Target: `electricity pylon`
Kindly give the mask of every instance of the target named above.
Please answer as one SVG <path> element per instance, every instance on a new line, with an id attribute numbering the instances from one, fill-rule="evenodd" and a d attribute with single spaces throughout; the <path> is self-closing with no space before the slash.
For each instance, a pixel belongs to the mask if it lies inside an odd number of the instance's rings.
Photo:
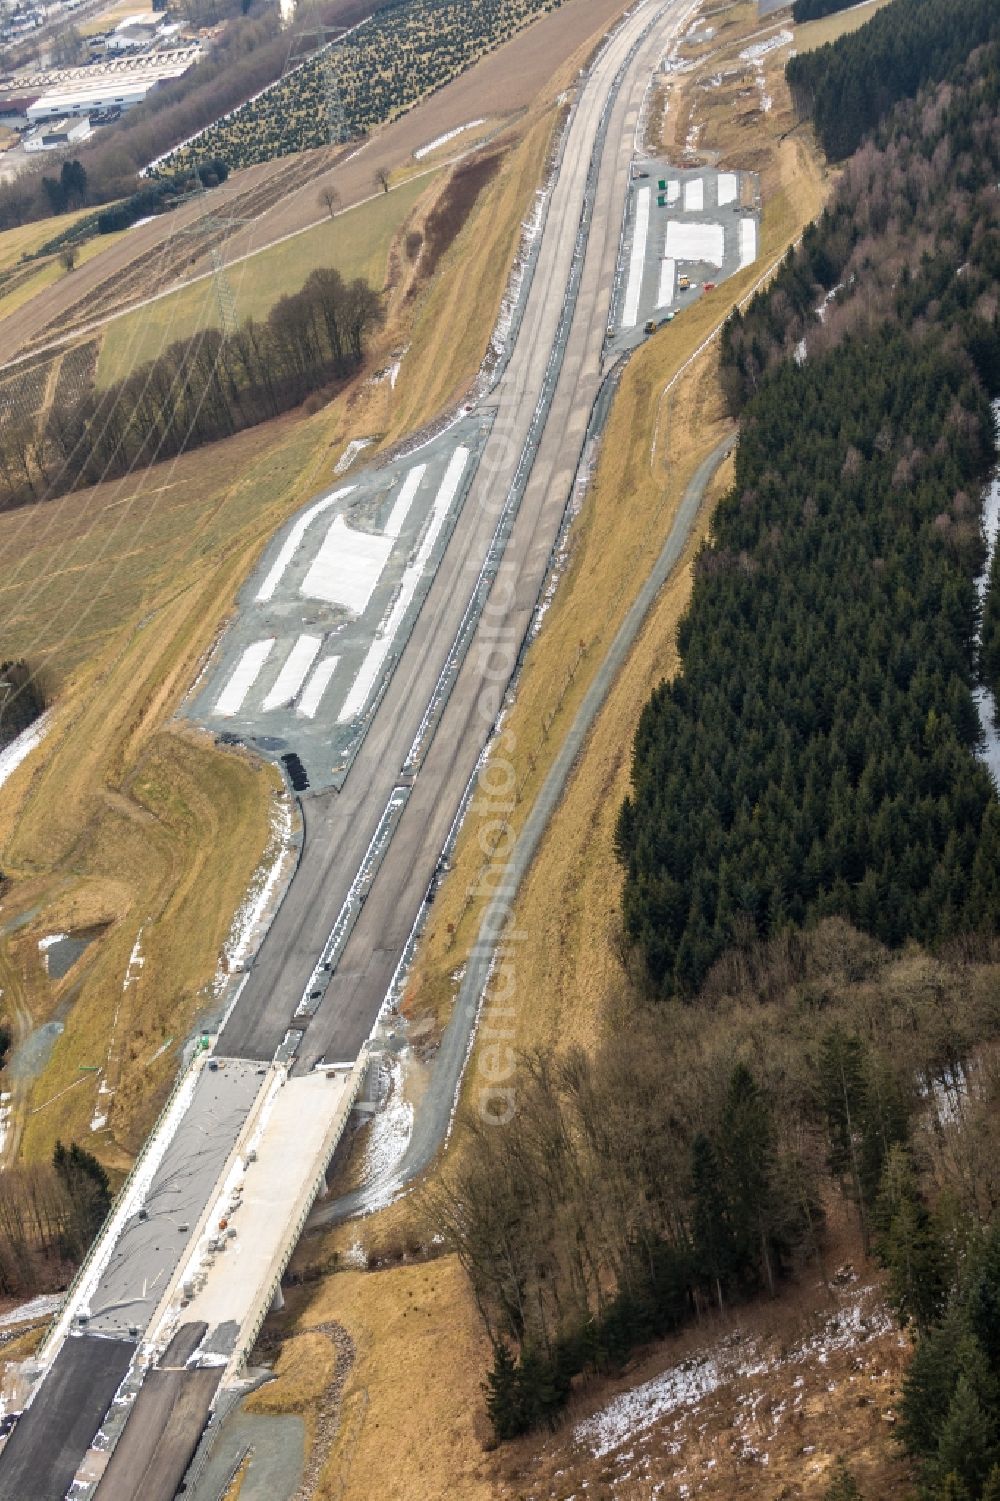
<path id="1" fill-rule="evenodd" d="M 351 138 L 351 131 L 345 114 L 340 86 L 340 44 L 352 28 L 332 26 L 320 26 L 296 33 L 295 42 L 316 40 L 317 46 L 308 48 L 305 56 L 295 59 L 295 46 L 290 50 L 286 76 L 308 63 L 318 61 L 322 69 L 327 141 L 328 146 L 340 145 Z"/>

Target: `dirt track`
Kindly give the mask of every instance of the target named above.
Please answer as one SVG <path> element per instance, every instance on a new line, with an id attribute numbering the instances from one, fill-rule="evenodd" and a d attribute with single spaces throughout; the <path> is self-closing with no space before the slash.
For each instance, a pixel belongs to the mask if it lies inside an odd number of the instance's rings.
<path id="1" fill-rule="evenodd" d="M 229 260 L 263 247 L 324 217 L 316 199 L 323 183 L 335 183 L 345 207 L 371 195 L 376 172 L 383 166 L 392 172 L 411 160 L 412 151 L 457 127 L 482 116 L 513 117 L 538 98 L 548 80 L 625 8 L 624 0 L 572 0 L 532 24 L 512 40 L 366 141 L 326 172 L 309 177 L 248 225 L 227 238 L 223 259 Z M 8 360 L 42 338 L 45 331 L 92 298 L 103 297 L 110 282 L 126 285 L 138 274 L 142 289 L 132 301 L 160 288 L 149 284 L 148 271 L 162 263 L 179 231 L 188 231 L 206 214 L 225 220 L 228 213 L 242 218 L 246 202 L 293 172 L 293 158 L 284 158 L 236 173 L 208 196 L 205 206 L 193 204 L 140 227 L 0 322 L 0 346 Z M 193 236 L 188 274 L 193 277 L 208 268 L 205 243 Z"/>

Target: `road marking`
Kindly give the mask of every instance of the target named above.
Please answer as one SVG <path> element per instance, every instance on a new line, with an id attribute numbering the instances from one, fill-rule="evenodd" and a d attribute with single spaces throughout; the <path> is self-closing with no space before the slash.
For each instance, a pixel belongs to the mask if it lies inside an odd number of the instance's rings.
<path id="1" fill-rule="evenodd" d="M 643 276 L 650 207 L 650 188 L 641 188 L 636 195 L 636 213 L 629 272 L 622 323 L 623 328 L 634 328 L 638 320 L 638 309 Z"/>
<path id="2" fill-rule="evenodd" d="M 657 308 L 662 308 L 670 306 L 674 299 L 676 260 L 668 257 L 663 259 L 661 266 Z"/>
<path id="3" fill-rule="evenodd" d="M 684 183 L 684 212 L 701 212 L 704 208 L 704 180 L 700 177 Z"/>
<path id="4" fill-rule="evenodd" d="M 263 583 L 255 598 L 259 602 L 266 602 L 272 599 L 278 584 L 292 559 L 312 521 L 336 502 L 354 490 L 356 485 L 343 487 L 321 499 L 303 513 L 291 529 Z"/>
<path id="5" fill-rule="evenodd" d="M 220 715 L 231 716 L 239 712 L 245 699 L 274 647 L 275 641 L 273 637 L 255 642 L 245 649 L 216 703 L 215 712 Z"/>
<path id="6" fill-rule="evenodd" d="M 339 656 L 330 656 L 318 664 L 302 694 L 297 707 L 297 713 L 310 719 L 315 717 L 325 691 L 340 660 Z"/>
<path id="7" fill-rule="evenodd" d="M 273 686 L 264 699 L 262 708 L 266 712 L 288 705 L 299 691 L 318 654 L 322 644 L 322 637 L 302 633 L 295 641 Z"/>
<path id="8" fill-rule="evenodd" d="M 717 180 L 717 202 L 720 207 L 726 206 L 736 201 L 738 194 L 738 181 L 736 173 L 719 173 Z"/>
<path id="9" fill-rule="evenodd" d="M 754 263 L 757 258 L 757 224 L 754 218 L 745 218 L 740 221 L 739 232 L 740 265 L 741 269 Z"/>
<path id="10" fill-rule="evenodd" d="M 401 625 L 410 606 L 455 498 L 471 451 L 462 445 L 453 453 L 432 506 L 430 521 L 418 550 L 405 570 L 399 591 L 388 615 L 382 623 L 345 699 L 338 718 L 339 723 L 348 722 L 363 710 L 380 675 Z"/>
<path id="11" fill-rule="evenodd" d="M 386 524 L 385 534 L 394 538 L 398 538 L 411 506 L 427 468 L 427 464 L 419 464 L 408 472 Z"/>
<path id="12" fill-rule="evenodd" d="M 394 544 L 393 537 L 362 532 L 350 527 L 343 516 L 337 516 L 330 527 L 306 575 L 300 590 L 301 595 L 344 606 L 358 616 L 365 610 L 379 581 Z"/>

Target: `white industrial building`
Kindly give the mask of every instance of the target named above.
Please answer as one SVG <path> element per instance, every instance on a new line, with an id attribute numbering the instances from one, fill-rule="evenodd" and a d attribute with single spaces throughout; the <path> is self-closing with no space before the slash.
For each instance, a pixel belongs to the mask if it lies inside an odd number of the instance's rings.
<path id="1" fill-rule="evenodd" d="M 38 92 L 25 110 L 28 123 L 34 125 L 64 117 L 82 117 L 108 110 L 127 110 L 142 102 L 156 85 L 182 76 L 200 58 L 200 48 L 196 45 L 136 57 L 127 56 L 112 62 L 85 68 L 66 69 L 39 76 L 33 81 Z M 23 89 L 30 81 L 18 80 Z"/>
<path id="2" fill-rule="evenodd" d="M 41 151 L 62 149 L 76 145 L 85 140 L 92 134 L 90 122 L 87 116 L 76 118 L 63 118 L 52 121 L 32 131 L 24 137 L 21 143 L 25 152 L 31 153 Z"/>

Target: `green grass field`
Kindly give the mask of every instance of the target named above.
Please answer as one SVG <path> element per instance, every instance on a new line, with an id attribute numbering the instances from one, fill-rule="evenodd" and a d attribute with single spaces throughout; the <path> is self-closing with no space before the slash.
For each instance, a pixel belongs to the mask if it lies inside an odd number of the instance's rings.
<path id="1" fill-rule="evenodd" d="M 854 6 L 847 10 L 795 27 L 795 47 L 799 53 L 815 50 L 827 43 L 834 41 L 839 37 L 860 28 L 890 0 L 869 0 L 864 4 Z"/>
<path id="2" fill-rule="evenodd" d="M 239 319 L 263 319 L 279 296 L 298 290 L 313 269 L 333 265 L 348 279 L 363 276 L 378 288 L 383 285 L 390 242 L 432 180 L 432 174 L 424 174 L 283 242 L 258 253 L 228 269 L 227 274 Z M 155 357 L 173 341 L 190 336 L 203 327 L 220 323 L 219 307 L 212 279 L 208 277 L 108 324 L 98 365 L 97 380 L 102 387 L 126 376 L 135 367 Z"/>
<path id="3" fill-rule="evenodd" d="M 94 211 L 92 208 L 41 220 L 0 232 L 0 272 L 14 267 L 24 255 L 33 253 L 48 241 Z"/>

